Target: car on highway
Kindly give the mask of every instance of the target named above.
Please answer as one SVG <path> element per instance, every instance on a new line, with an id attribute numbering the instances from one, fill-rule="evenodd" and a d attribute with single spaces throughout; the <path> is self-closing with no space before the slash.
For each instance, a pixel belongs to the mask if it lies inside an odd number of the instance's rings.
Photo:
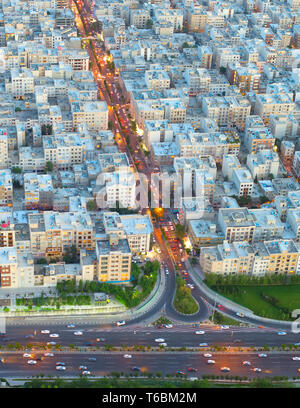
<path id="1" fill-rule="evenodd" d="M 91 361 L 96 361 L 98 360 L 94 357 L 89 357 L 88 360 Z"/>
<path id="2" fill-rule="evenodd" d="M 87 367 L 83 365 L 81 365 L 77 368 L 80 370 L 87 370 Z"/>
<path id="3" fill-rule="evenodd" d="M 56 365 L 56 370 L 61 371 L 65 371 L 66 369 L 66 367 L 61 365 L 57 366 Z"/>
<path id="4" fill-rule="evenodd" d="M 239 312 L 238 313 L 237 311 L 236 316 L 243 318 L 245 315 L 243 313 Z"/>
<path id="5" fill-rule="evenodd" d="M 74 335 L 79 336 L 83 335 L 83 332 L 81 331 L 76 331 L 75 330 Z"/>
<path id="6" fill-rule="evenodd" d="M 219 369 L 223 372 L 229 372 L 230 370 L 230 368 L 228 367 L 222 367 Z"/>
<path id="7" fill-rule="evenodd" d="M 171 324 L 167 324 L 163 327 L 168 328 L 173 328 L 173 325 Z"/>
<path id="8" fill-rule="evenodd" d="M 25 338 L 29 338 L 33 339 L 34 337 L 35 336 L 31 334 L 29 335 L 25 335 Z"/>
<path id="9" fill-rule="evenodd" d="M 119 321 L 115 323 L 117 324 L 115 325 L 120 326 L 124 325 L 127 323 L 124 321 Z"/>
<path id="10" fill-rule="evenodd" d="M 30 358 L 31 356 L 31 354 L 25 353 L 23 355 L 24 358 Z"/>
<path id="11" fill-rule="evenodd" d="M 215 364 L 215 360 L 213 360 L 209 359 L 208 361 L 207 359 L 207 364 Z"/>
<path id="12" fill-rule="evenodd" d="M 84 372 L 83 370 L 81 374 L 84 375 L 91 375 L 91 372 L 86 370 L 84 370 Z"/>
<path id="13" fill-rule="evenodd" d="M 133 358 L 132 357 L 132 355 L 128 354 L 123 355 L 123 357 L 127 359 Z"/>
<path id="14" fill-rule="evenodd" d="M 291 360 L 296 361 L 300 361 L 300 357 L 296 356 L 295 356 L 291 358 L 293 359 Z"/>
<path id="15" fill-rule="evenodd" d="M 259 368 L 253 368 L 253 371 L 256 372 L 260 372 L 263 371 Z"/>
<path id="16" fill-rule="evenodd" d="M 41 334 L 50 334 L 50 330 L 41 330 Z"/>
<path id="17" fill-rule="evenodd" d="M 200 343 L 199 346 L 202 347 L 206 347 L 209 345 L 206 343 Z"/>
<path id="18" fill-rule="evenodd" d="M 251 366 L 251 362 L 247 361 L 243 361 L 242 364 L 244 366 Z"/>
<path id="19" fill-rule="evenodd" d="M 54 334 L 50 334 L 49 337 L 54 338 L 58 338 L 59 336 L 59 334 L 53 333 Z"/>
<path id="20" fill-rule="evenodd" d="M 180 370 L 177 370 L 176 373 L 178 375 L 183 375 L 181 376 L 185 375 L 185 372 Z"/>
<path id="21" fill-rule="evenodd" d="M 230 326 L 226 325 L 221 325 L 221 329 L 224 330 L 226 330 L 230 328 Z"/>
<path id="22" fill-rule="evenodd" d="M 134 371 L 141 371 L 140 367 L 132 367 L 131 370 Z"/>
<path id="23" fill-rule="evenodd" d="M 155 342 L 160 343 L 166 342 L 165 341 L 165 339 L 161 338 L 157 338 L 156 337 Z"/>
<path id="24" fill-rule="evenodd" d="M 268 355 L 264 353 L 260 353 L 259 355 L 258 353 L 258 357 L 262 358 L 266 358 L 267 356 Z"/>
<path id="25" fill-rule="evenodd" d="M 98 338 L 97 337 L 96 342 L 103 342 L 107 339 L 103 338 Z"/>
<path id="26" fill-rule="evenodd" d="M 73 324 L 69 324 L 68 323 L 67 328 L 75 328 L 75 325 Z"/>
<path id="27" fill-rule="evenodd" d="M 56 366 L 61 366 L 59 365 L 64 366 L 65 366 L 65 363 L 63 362 L 56 362 Z"/>
<path id="28" fill-rule="evenodd" d="M 281 335 L 286 335 L 287 333 L 283 331 L 281 331 L 276 334 L 283 336 Z"/>
<path id="29" fill-rule="evenodd" d="M 198 335 L 204 335 L 205 333 L 205 331 L 197 330 L 199 331 L 195 331 L 195 334 Z"/>
<path id="30" fill-rule="evenodd" d="M 198 370 L 198 369 L 193 367 L 189 367 L 188 370 L 190 372 L 197 372 Z"/>
<path id="31" fill-rule="evenodd" d="M 52 341 L 51 342 L 47 342 L 47 345 L 55 346 L 56 344 L 56 342 Z"/>
<path id="32" fill-rule="evenodd" d="M 207 358 L 213 357 L 212 356 L 212 354 L 208 353 L 204 353 L 203 356 Z"/>
<path id="33" fill-rule="evenodd" d="M 224 306 L 223 306 L 220 304 L 218 304 L 217 307 L 218 309 L 223 310 L 224 310 Z"/>
<path id="34" fill-rule="evenodd" d="M 37 361 L 35 360 L 29 360 L 26 362 L 30 365 L 34 365 L 37 364 Z"/>
<path id="35" fill-rule="evenodd" d="M 49 352 L 43 354 L 45 355 L 43 356 L 48 357 L 52 357 L 55 355 L 52 353 L 47 353 Z"/>

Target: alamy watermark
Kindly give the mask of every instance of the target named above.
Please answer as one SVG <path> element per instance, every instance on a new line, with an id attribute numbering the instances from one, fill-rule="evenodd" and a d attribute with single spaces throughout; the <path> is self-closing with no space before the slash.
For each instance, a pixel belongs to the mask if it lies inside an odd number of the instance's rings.
<path id="1" fill-rule="evenodd" d="M 133 208 L 137 209 L 154 208 L 168 208 L 179 209 L 183 208 L 184 200 L 197 200 L 199 211 L 204 210 L 207 200 L 207 191 L 213 187 L 214 180 L 211 176 L 207 176 L 207 172 L 203 170 L 199 171 L 186 170 L 181 173 L 179 172 L 171 174 L 167 172 L 157 173 L 152 173 L 149 178 L 143 173 L 134 173 L 129 170 L 111 172 L 113 173 L 100 173 L 96 180 L 96 185 L 95 189 L 97 206 L 102 209 L 115 208 Z"/>

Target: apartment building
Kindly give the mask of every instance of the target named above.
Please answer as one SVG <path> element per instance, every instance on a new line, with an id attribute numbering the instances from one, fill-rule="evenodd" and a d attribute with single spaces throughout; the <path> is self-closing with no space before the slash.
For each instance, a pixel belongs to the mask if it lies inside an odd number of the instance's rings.
<path id="1" fill-rule="evenodd" d="M 119 238 L 127 238 L 129 246 L 132 253 L 146 253 L 150 251 L 152 247 L 152 243 L 153 227 L 149 215 L 124 215 L 120 216 L 117 212 L 104 212 L 103 217 L 103 222 L 105 230 L 106 235 L 108 236 L 112 234 L 114 235 L 118 235 Z"/>
<path id="2" fill-rule="evenodd" d="M 220 208 L 218 215 L 218 223 L 220 228 L 224 235 L 226 240 L 230 243 L 237 241 L 246 241 L 250 243 L 254 241 L 255 228 L 255 224 L 253 220 L 253 217 L 250 212 L 247 208 L 240 208 L 236 209 L 228 208 L 224 209 Z"/>
<path id="3" fill-rule="evenodd" d="M 270 114 L 288 114 L 292 112 L 295 108 L 295 104 L 290 97 L 286 94 L 280 94 L 257 94 L 254 109 L 254 113 L 261 117 L 265 125 L 269 125 Z"/>
<path id="4" fill-rule="evenodd" d="M 227 275 L 236 275 L 245 274 L 257 276 L 263 276 L 267 274 L 292 274 L 299 273 L 299 268 L 298 264 L 299 258 L 299 250 L 292 240 L 273 240 L 264 242 L 258 246 L 251 245 L 244 242 L 236 242 L 231 244 L 225 241 L 220 245 L 214 247 L 202 248 L 200 256 L 200 264 L 205 273 L 213 273 Z"/>
<path id="5" fill-rule="evenodd" d="M 61 134 L 57 134 L 54 136 L 45 136 L 43 139 L 43 145 L 45 161 L 51 161 L 56 168 L 61 169 L 69 169 L 74 165 L 83 163 L 84 161 L 92 158 L 94 154 L 94 145 L 92 139 L 89 135 L 86 136 L 82 134 L 70 133 L 65 133 Z"/>
<path id="6" fill-rule="evenodd" d="M 275 139 L 274 135 L 270 129 L 265 126 L 260 116 L 256 115 L 251 115 L 246 118 L 245 131 L 244 143 L 249 153 L 253 154 L 257 154 L 259 151 L 267 149 L 268 150 L 272 150 L 275 144 Z"/>
<path id="7" fill-rule="evenodd" d="M 219 126 L 232 126 L 234 125 L 241 129 L 245 128 L 246 117 L 250 115 L 251 109 L 251 105 L 248 98 L 227 96 L 223 97 L 217 96 L 212 97 L 203 97 L 202 108 L 204 115 L 210 119 L 214 119 Z"/>
<path id="8" fill-rule="evenodd" d="M 30 209 L 37 208 L 46 210 L 52 209 L 53 205 L 53 186 L 52 179 L 50 175 L 42 175 L 35 173 L 24 173 L 24 183 L 25 205 L 25 209 Z"/>
<path id="9" fill-rule="evenodd" d="M 132 25 L 140 29 L 146 28 L 148 20 L 150 20 L 150 14 L 149 10 L 142 8 L 144 9 L 131 9 L 130 12 L 130 25 Z"/>
<path id="10" fill-rule="evenodd" d="M 253 178 L 262 179 L 268 179 L 272 174 L 274 178 L 277 177 L 279 169 L 279 157 L 277 153 L 271 150 L 261 150 L 256 154 L 247 154 L 247 166 L 250 171 Z"/>
<path id="11" fill-rule="evenodd" d="M 10 169 L 3 169 L 1 170 L 0 171 L 0 206 L 10 206 L 10 208 L 13 204 L 13 191 L 12 174 Z"/>
<path id="12" fill-rule="evenodd" d="M 8 166 L 8 138 L 7 133 L 6 131 L 1 129 L 0 132 L 0 168 L 3 169 L 7 168 Z"/>
<path id="13" fill-rule="evenodd" d="M 34 268 L 33 259 L 30 253 L 25 255 L 17 254 L 17 251 L 15 247 L 2 247 L 0 250 L 0 288 L 32 288 L 34 285 Z"/>
<path id="14" fill-rule="evenodd" d="M 12 68 L 10 71 L 10 76 L 5 81 L 5 91 L 15 96 L 20 97 L 25 95 L 34 93 L 34 79 L 33 74 L 31 70 L 27 68 Z"/>
<path id="15" fill-rule="evenodd" d="M 248 169 L 242 168 L 234 168 L 232 174 L 232 181 L 238 192 L 238 196 L 241 197 L 245 197 L 250 196 L 252 195 L 254 182 L 252 177 Z"/>
<path id="16" fill-rule="evenodd" d="M 93 130 L 97 131 L 102 130 L 106 130 L 108 126 L 108 108 L 106 102 L 102 101 L 94 101 L 92 102 L 84 102 L 86 103 L 73 102 L 71 105 L 73 124 L 74 128 L 77 129 L 78 125 L 87 124 L 89 130 Z"/>
<path id="17" fill-rule="evenodd" d="M 102 282 L 125 282 L 130 280 L 131 274 L 131 266 L 132 256 L 128 241 L 127 239 L 122 239 L 113 234 L 109 236 L 108 240 L 102 241 L 98 241 L 96 246 L 97 262 L 97 270 L 96 275 L 98 280 Z"/>

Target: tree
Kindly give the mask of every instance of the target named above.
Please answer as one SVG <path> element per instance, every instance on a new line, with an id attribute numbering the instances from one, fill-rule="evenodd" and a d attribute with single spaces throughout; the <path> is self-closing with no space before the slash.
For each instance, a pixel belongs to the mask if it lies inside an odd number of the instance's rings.
<path id="1" fill-rule="evenodd" d="M 20 167 L 14 166 L 14 168 L 13 166 L 11 170 L 12 172 L 12 173 L 16 174 L 20 174 L 22 173 L 22 169 Z"/>
<path id="2" fill-rule="evenodd" d="M 113 123 L 110 119 L 108 122 L 108 129 L 111 130 L 112 130 L 113 124 Z"/>
<path id="3" fill-rule="evenodd" d="M 272 180 L 274 179 L 274 176 L 271 172 L 269 175 L 269 179 Z"/>
<path id="4" fill-rule="evenodd" d="M 50 161 L 48 161 L 46 162 L 45 171 L 48 173 L 52 172 L 54 167 L 52 162 Z"/>
<path id="5" fill-rule="evenodd" d="M 153 26 L 153 21 L 150 19 L 148 19 L 146 23 L 146 27 L 147 29 L 151 29 Z"/>
<path id="6" fill-rule="evenodd" d="M 97 206 L 95 201 L 93 200 L 89 200 L 88 202 L 87 200 L 86 206 L 88 211 L 95 211 L 97 210 Z"/>
<path id="7" fill-rule="evenodd" d="M 23 110 L 19 107 L 16 107 L 15 110 L 15 112 L 20 112 Z"/>
<path id="8" fill-rule="evenodd" d="M 220 66 L 220 73 L 222 74 L 226 74 L 226 68 L 222 66 L 221 68 Z"/>
<path id="9" fill-rule="evenodd" d="M 185 235 L 185 230 L 184 226 L 180 224 L 176 224 L 175 228 L 176 230 L 176 234 L 179 239 L 183 239 Z"/>
<path id="10" fill-rule="evenodd" d="M 189 46 L 187 42 L 184 42 L 182 46 L 182 48 L 189 48 Z"/>
<path id="11" fill-rule="evenodd" d="M 48 264 L 47 260 L 44 258 L 39 258 L 36 263 L 39 264 Z"/>

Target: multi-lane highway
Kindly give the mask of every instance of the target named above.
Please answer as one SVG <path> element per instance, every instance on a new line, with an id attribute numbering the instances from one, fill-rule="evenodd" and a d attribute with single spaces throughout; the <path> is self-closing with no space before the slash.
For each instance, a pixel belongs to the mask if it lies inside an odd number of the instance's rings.
<path id="1" fill-rule="evenodd" d="M 168 347 L 198 347 L 202 343 L 207 343 L 208 347 L 219 346 L 236 346 L 234 347 L 266 346 L 270 347 L 275 346 L 300 344 L 300 334 L 288 332 L 284 335 L 280 335 L 275 331 L 270 329 L 244 328 L 237 328 L 221 329 L 221 326 L 201 326 L 201 328 L 194 328 L 190 326 L 174 326 L 169 329 L 163 328 L 131 326 L 130 328 L 125 326 L 119 327 L 110 325 L 96 326 L 87 320 L 82 320 L 81 323 L 74 318 L 72 322 L 77 324 L 75 328 L 68 328 L 66 323 L 62 324 L 61 321 L 50 320 L 46 323 L 39 323 L 21 326 L 22 325 L 12 326 L 8 325 L 6 338 L 0 337 L 0 343 L 3 347 L 8 344 L 20 343 L 21 345 L 34 344 L 42 344 L 46 345 L 47 342 L 53 341 L 63 346 L 68 346 L 71 344 L 78 346 L 85 346 L 87 342 L 96 345 L 132 346 L 136 345 L 151 346 L 157 346 L 155 338 L 163 338 Z M 42 334 L 40 330 L 48 330 L 52 333 L 60 335 L 56 338 L 52 338 L 47 334 Z M 73 333 L 78 330 L 82 331 L 83 335 L 77 336 Z M 204 331 L 204 334 L 195 334 L 199 330 Z M 97 339 L 104 339 L 98 343 Z"/>
<path id="2" fill-rule="evenodd" d="M 204 353 L 168 352 L 145 353 L 137 352 L 120 352 L 106 353 L 95 352 L 91 354 L 83 353 L 56 353 L 51 357 L 45 357 L 44 353 L 36 352 L 30 357 L 23 357 L 23 353 L 2 353 L 1 356 L 5 362 L 1 364 L 0 373 L 1 377 L 12 378 L 24 378 L 42 374 L 51 376 L 72 377 L 80 375 L 79 367 L 84 366 L 93 376 L 104 376 L 116 372 L 125 374 L 134 373 L 133 368 L 137 367 L 135 373 L 150 373 L 155 374 L 159 372 L 163 375 L 174 374 L 179 371 L 188 376 L 201 378 L 202 375 L 224 375 L 246 377 L 250 378 L 282 376 L 295 377 L 299 375 L 300 361 L 293 361 L 292 357 L 300 355 L 287 353 L 270 354 L 263 358 L 258 357 L 258 353 L 211 353 L 211 357 L 204 357 Z M 64 363 L 66 368 L 63 372 L 55 369 L 58 362 Z M 28 360 L 42 358 L 42 361 L 37 361 L 36 365 L 29 365 Z M 231 370 L 227 372 L 221 371 L 221 367 L 227 367 Z M 244 360 L 251 362 L 250 366 L 243 365 Z M 124 358 L 124 354 L 129 354 L 132 358 Z M 214 360 L 215 364 L 209 364 L 207 360 Z M 91 357 L 97 361 L 89 361 Z"/>

